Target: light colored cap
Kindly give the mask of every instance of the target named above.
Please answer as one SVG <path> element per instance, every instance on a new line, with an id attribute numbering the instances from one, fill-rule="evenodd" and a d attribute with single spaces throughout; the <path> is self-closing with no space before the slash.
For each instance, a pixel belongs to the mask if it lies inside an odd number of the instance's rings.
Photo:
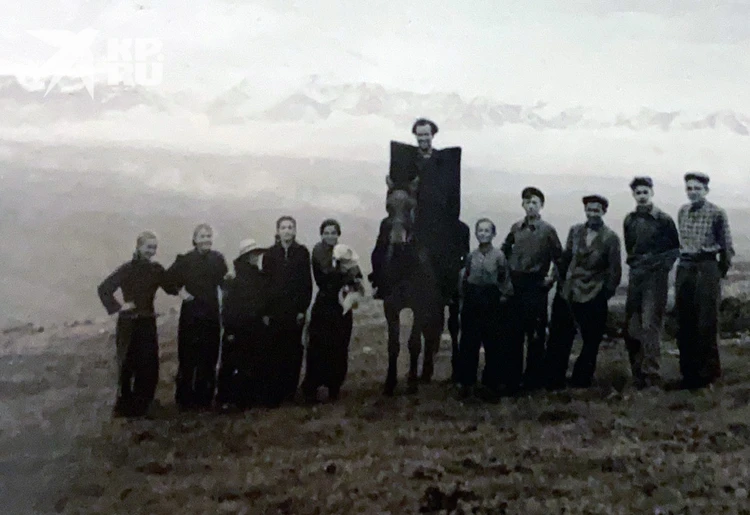
<path id="1" fill-rule="evenodd" d="M 257 244 L 256 240 L 252 239 L 253 238 L 249 238 L 241 241 L 239 247 L 239 256 L 243 255 L 254 250 L 258 250 L 259 248 L 258 244 Z"/>

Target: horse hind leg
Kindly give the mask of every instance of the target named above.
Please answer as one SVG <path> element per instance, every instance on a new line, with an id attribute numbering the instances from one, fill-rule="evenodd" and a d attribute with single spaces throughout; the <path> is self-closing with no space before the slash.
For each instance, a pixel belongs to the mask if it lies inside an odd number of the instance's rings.
<path id="1" fill-rule="evenodd" d="M 434 317 L 426 317 L 422 330 L 424 337 L 424 355 L 421 381 L 425 383 L 431 382 L 434 371 L 434 360 L 439 348 L 443 325 L 443 318 L 436 316 Z"/>

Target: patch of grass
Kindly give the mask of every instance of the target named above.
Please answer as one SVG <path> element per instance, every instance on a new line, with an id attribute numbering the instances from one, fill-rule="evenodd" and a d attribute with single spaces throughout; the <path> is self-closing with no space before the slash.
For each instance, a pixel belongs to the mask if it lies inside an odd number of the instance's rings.
<path id="1" fill-rule="evenodd" d="M 595 388 L 503 398 L 496 404 L 459 402 L 450 386 L 440 381 L 450 375 L 450 348 L 445 345 L 437 357 L 436 382 L 422 386 L 418 395 L 383 398 L 380 393 L 386 367 L 384 328 L 368 310 L 367 324 L 357 323 L 351 349 L 350 373 L 339 402 L 314 407 L 294 406 L 232 414 L 179 414 L 172 408 L 173 378 L 163 375 L 157 394 L 165 408 L 150 420 L 109 420 L 89 450 L 98 458 L 87 463 L 75 480 L 81 489 L 71 491 L 62 502 L 67 513 L 292 513 L 297 514 L 406 513 L 560 513 L 652 513 L 656 510 L 697 513 L 737 512 L 748 502 L 742 496 L 750 487 L 746 472 L 750 464 L 746 446 L 750 443 L 747 350 L 741 346 L 722 346 L 722 360 L 730 382 L 702 392 L 642 392 L 631 389 L 624 344 L 617 339 L 601 350 Z M 174 340 L 163 338 L 163 370 L 174 370 Z M 677 378 L 677 357 L 664 353 L 662 366 L 666 379 Z M 404 345 L 400 364 L 402 378 L 406 372 L 407 353 Z"/>

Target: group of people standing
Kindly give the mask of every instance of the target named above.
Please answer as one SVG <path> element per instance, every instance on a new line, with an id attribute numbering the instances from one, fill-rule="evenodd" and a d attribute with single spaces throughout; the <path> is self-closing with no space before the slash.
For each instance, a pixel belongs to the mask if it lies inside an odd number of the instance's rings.
<path id="1" fill-rule="evenodd" d="M 325 220 L 320 227 L 321 240 L 311 252 L 296 241 L 296 220 L 286 215 L 276 222 L 276 243 L 261 249 L 253 239 L 243 241 L 231 276 L 222 253 L 212 250 L 213 232 L 209 225 L 201 224 L 193 231 L 193 250 L 179 256 L 167 271 L 153 260 L 158 242 L 153 232 L 139 234 L 134 258 L 117 269 L 99 287 L 99 296 L 109 314 L 118 314 L 116 341 L 120 387 L 115 412 L 128 415 L 144 414 L 154 397 L 159 367 L 154 297 L 158 288 L 182 298 L 178 335 L 178 369 L 175 399 L 181 409 L 209 408 L 216 399 L 220 404 L 277 406 L 296 396 L 304 353 L 302 337 L 315 280 L 319 290 L 311 311 L 305 378 L 301 386 L 306 400 L 315 402 L 318 388 L 325 386 L 331 399 L 337 399 L 346 375 L 353 314 L 342 300 L 347 291 L 363 293 L 362 272 L 335 253 L 342 230 L 337 220 Z M 444 155 L 431 147 L 437 124 L 421 118 L 411 127 L 418 144 L 410 184 L 419 184 L 416 223 L 422 242 L 434 259 L 442 296 L 450 308 L 449 327 L 453 343 L 453 380 L 461 385 L 462 398 L 481 391 L 493 396 L 540 388 L 589 387 L 593 381 L 599 348 L 607 326 L 608 304 L 622 281 L 621 239 L 604 221 L 610 202 L 599 194 L 582 198 L 586 220 L 570 228 L 564 247 L 554 227 L 540 217 L 546 198 L 538 188 L 526 187 L 521 194 L 524 218 L 513 224 L 503 243 L 495 248 L 496 223 L 484 217 L 474 227 L 478 247 L 470 253 L 470 228 L 458 219 L 460 208 L 459 152 Z M 682 386 L 688 388 L 706 387 L 722 375 L 717 343 L 720 281 L 728 273 L 734 253 L 726 211 L 706 200 L 710 179 L 705 173 L 689 172 L 684 177 L 689 203 L 680 208 L 677 222 L 653 203 L 654 184 L 650 177 L 635 177 L 630 184 L 636 207 L 624 218 L 623 231 L 629 269 L 625 337 L 636 388 L 660 386 L 660 343 L 667 302 L 669 272 L 679 259 L 675 291 Z M 386 293 L 388 282 L 381 277 L 389 239 L 385 219 L 372 258 L 373 272 L 369 277 L 378 299 Z M 568 382 L 567 373 L 572 346 L 578 330 L 584 343 Z M 486 351 L 480 391 L 475 391 L 481 347 Z M 556 284 L 556 292 L 549 315 L 549 293 Z M 119 288 L 123 294 L 122 306 L 113 295 Z M 461 268 L 457 292 L 454 273 Z M 347 250 L 356 266 L 355 252 Z"/>
<path id="2" fill-rule="evenodd" d="M 311 252 L 296 240 L 296 219 L 287 215 L 276 221 L 276 244 L 263 249 L 252 239 L 243 240 L 231 275 L 222 253 L 212 249 L 213 229 L 203 223 L 194 229 L 191 252 L 179 255 L 167 270 L 154 260 L 158 243 L 154 232 L 139 234 L 133 258 L 118 268 L 99 285 L 98 294 L 108 313 L 118 315 L 116 334 L 119 385 L 115 415 L 138 416 L 145 414 L 154 398 L 159 372 L 158 344 L 154 298 L 159 288 L 182 299 L 178 330 L 178 370 L 176 379 L 175 400 L 180 410 L 207 409 L 216 401 L 218 405 L 245 408 L 259 405 L 274 407 L 294 398 L 298 388 L 304 352 L 302 337 L 313 292 L 313 277 L 319 288 L 311 313 L 305 378 L 301 386 L 307 401 L 316 401 L 318 388 L 325 385 L 330 399 L 337 399 L 347 371 L 348 348 L 352 330 L 352 312 L 341 305 L 342 292 L 362 291 L 362 275 L 357 266 L 342 267 L 343 258 L 334 257 L 341 231 L 340 224 L 334 219 L 325 220 L 320 227 L 321 240 Z M 118 289 L 122 292 L 123 305 L 113 296 Z"/>
<path id="3" fill-rule="evenodd" d="M 497 226 L 486 217 L 476 222 L 475 233 L 479 246 L 467 256 L 459 279 L 462 300 L 461 333 L 457 376 L 463 398 L 475 393 L 480 346 L 485 346 L 485 366 L 482 376 L 483 391 L 491 396 L 539 388 L 590 387 L 594 375 L 599 348 L 607 326 L 608 304 L 622 281 L 621 239 L 603 220 L 610 203 L 601 194 L 583 197 L 586 222 L 572 226 L 563 247 L 554 227 L 539 216 L 546 198 L 538 188 L 526 187 L 521 194 L 525 217 L 513 225 L 501 246 L 492 246 Z M 675 293 L 682 388 L 704 388 L 722 375 L 717 343 L 720 282 L 730 268 L 734 252 L 726 211 L 706 200 L 710 178 L 704 174 L 690 171 L 684 177 L 689 202 L 679 209 L 678 222 L 653 204 L 654 183 L 650 177 L 635 177 L 629 185 L 637 206 L 624 218 L 623 229 L 629 276 L 627 292 L 625 339 L 635 386 L 640 389 L 664 385 L 660 376 L 660 343 L 668 297 L 668 276 L 678 259 Z M 572 345 L 578 330 L 584 343 L 569 381 L 567 371 Z M 548 302 L 550 289 L 557 284 L 550 317 Z"/>

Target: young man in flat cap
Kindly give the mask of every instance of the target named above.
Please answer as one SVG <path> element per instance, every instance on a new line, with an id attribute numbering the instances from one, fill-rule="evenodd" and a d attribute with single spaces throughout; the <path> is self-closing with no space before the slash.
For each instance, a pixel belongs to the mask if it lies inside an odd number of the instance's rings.
<path id="1" fill-rule="evenodd" d="M 626 306 L 625 340 L 629 355 L 634 383 L 637 388 L 641 389 L 660 385 L 660 342 L 668 295 L 668 275 L 679 254 L 679 235 L 673 219 L 653 204 L 653 180 L 649 177 L 635 177 L 629 185 L 636 203 L 636 209 L 627 215 L 624 221 L 624 240 L 629 268 L 629 277 Z"/>
<path id="2" fill-rule="evenodd" d="M 533 389 L 543 386 L 544 360 L 548 318 L 548 293 L 554 282 L 554 276 L 558 262 L 562 254 L 562 245 L 554 227 L 542 219 L 540 213 L 544 206 L 545 196 L 537 187 L 525 187 L 521 194 L 523 208 L 526 214 L 523 219 L 513 224 L 502 246 L 509 263 L 515 296 L 523 317 L 516 326 L 511 340 L 518 348 L 514 355 L 520 356 L 520 362 L 514 365 L 519 368 L 519 377 L 523 366 L 523 344 L 527 341 L 526 366 L 523 375 L 523 387 Z"/>
<path id="3" fill-rule="evenodd" d="M 620 240 L 616 233 L 604 223 L 602 218 L 608 207 L 608 199 L 598 195 L 583 197 L 587 222 L 571 227 L 565 249 L 560 260 L 560 279 L 564 278 L 553 309 L 553 317 L 556 321 L 554 331 L 550 331 L 547 359 L 548 387 L 556 387 L 564 382 L 577 324 L 581 332 L 583 347 L 574 367 L 571 383 L 573 387 L 589 387 L 593 379 L 599 347 L 605 331 L 608 312 L 608 301 L 615 293 L 620 283 L 622 270 Z"/>
<path id="4" fill-rule="evenodd" d="M 679 209 L 678 220 L 680 243 L 680 256 L 676 278 L 675 293 L 678 327 L 677 341 L 680 354 L 680 365 L 683 388 L 700 388 L 708 386 L 721 376 L 721 368 L 717 343 L 718 331 L 718 315 L 721 292 L 720 280 L 725 277 L 730 267 L 734 253 L 727 214 L 724 210 L 705 199 L 710 179 L 707 175 L 697 172 L 689 172 L 684 177 L 687 196 L 690 202 Z"/>

